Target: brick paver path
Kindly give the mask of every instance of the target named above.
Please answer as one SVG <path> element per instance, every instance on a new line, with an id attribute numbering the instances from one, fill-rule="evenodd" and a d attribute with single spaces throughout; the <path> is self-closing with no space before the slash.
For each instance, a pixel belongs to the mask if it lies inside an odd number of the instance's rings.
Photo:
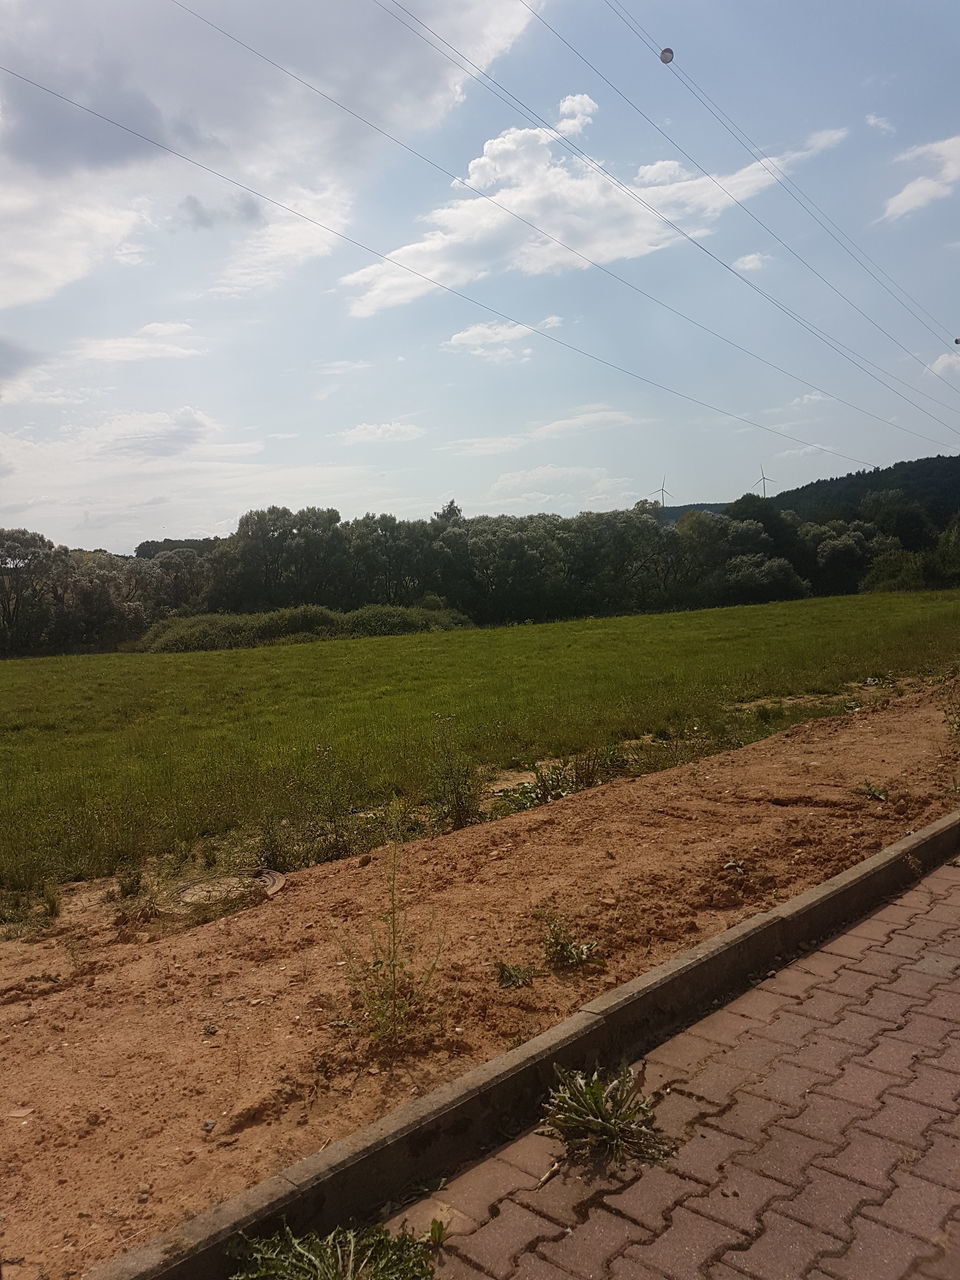
<path id="1" fill-rule="evenodd" d="M 565 1171 L 538 1185 L 560 1151 L 554 1142 L 533 1132 L 507 1145 L 398 1217 L 419 1232 L 439 1217 L 451 1225 L 438 1274 L 451 1280 L 569 1280 L 569 1276 L 614 1280 L 902 1280 L 960 1280 L 960 867 L 939 868 L 902 897 L 651 1052 L 645 1062 L 647 1091 L 666 1089 L 657 1120 L 679 1145 L 666 1164 L 592 1176 Z"/>

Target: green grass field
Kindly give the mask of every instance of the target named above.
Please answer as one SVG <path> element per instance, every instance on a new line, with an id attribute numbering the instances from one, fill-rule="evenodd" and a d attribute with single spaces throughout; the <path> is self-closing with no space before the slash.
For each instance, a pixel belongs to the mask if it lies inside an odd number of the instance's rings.
<path id="1" fill-rule="evenodd" d="M 0 887 L 29 890 L 46 881 L 96 876 L 198 838 L 304 815 L 329 783 L 331 763 L 347 779 L 350 805 L 372 806 L 397 793 L 418 801 L 428 790 L 439 758 L 459 753 L 484 766 L 510 766 L 657 732 L 676 733 L 693 722 L 721 726 L 735 701 L 803 694 L 837 694 L 849 680 L 944 671 L 956 662 L 960 638 L 960 592 L 832 598 L 754 607 L 234 651 L 181 654 L 121 654 L 9 661 L 0 665 Z"/>

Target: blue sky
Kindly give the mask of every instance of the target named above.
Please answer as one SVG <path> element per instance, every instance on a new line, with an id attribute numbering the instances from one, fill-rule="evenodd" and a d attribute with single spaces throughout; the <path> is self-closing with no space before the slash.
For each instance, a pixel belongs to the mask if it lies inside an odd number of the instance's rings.
<path id="1" fill-rule="evenodd" d="M 518 0 L 403 0 L 414 13 L 553 127 L 537 127 L 395 21 L 393 0 L 316 5 L 316 0 L 196 0 L 191 7 L 470 184 L 464 188 L 166 0 L 0 0 L 0 62 L 470 296 L 478 305 L 434 287 L 227 183 L 0 73 L 0 525 L 37 529 L 66 544 L 128 551 L 143 538 L 230 533 L 243 510 L 275 504 L 336 506 L 346 518 L 370 510 L 425 516 L 454 496 L 467 513 L 600 510 L 631 504 L 666 482 L 675 502 L 728 500 L 753 487 L 762 467 L 779 489 L 853 469 L 960 447 L 960 313 L 960 121 L 955 86 L 960 16 L 950 3 L 622 1 L 655 40 L 676 50 L 665 67 L 603 0 L 544 0 L 530 5 L 597 69 L 583 62 Z M 843 252 L 687 89 L 682 70 L 938 321 L 929 332 Z M 865 374 L 758 295 L 747 280 L 882 369 L 912 404 Z M 790 372 L 775 371 L 638 295 L 631 284 Z M 645 377 L 769 429 L 759 429 L 640 381 Z M 669 135 L 658 133 L 602 77 Z M 546 240 L 498 204 L 556 238 Z"/>

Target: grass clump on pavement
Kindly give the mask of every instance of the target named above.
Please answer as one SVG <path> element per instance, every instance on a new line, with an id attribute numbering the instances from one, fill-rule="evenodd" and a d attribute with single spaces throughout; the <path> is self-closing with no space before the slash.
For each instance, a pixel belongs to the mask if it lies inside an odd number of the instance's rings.
<path id="1" fill-rule="evenodd" d="M 652 1100 L 641 1093 L 641 1084 L 626 1063 L 614 1074 L 598 1070 L 590 1073 L 557 1069 L 557 1083 L 548 1095 L 544 1115 L 546 1131 L 563 1141 L 568 1156 L 577 1159 L 601 1159 L 618 1165 L 631 1159 L 656 1164 L 673 1152 L 674 1145 L 654 1124 Z"/>
<path id="2" fill-rule="evenodd" d="M 261 1240 L 247 1240 L 244 1244 L 242 1269 L 235 1272 L 230 1280 L 431 1280 L 434 1274 L 430 1244 L 404 1232 L 392 1236 L 383 1226 L 358 1229 L 339 1227 L 324 1237 L 313 1233 L 295 1237 L 288 1227 L 275 1236 Z"/>

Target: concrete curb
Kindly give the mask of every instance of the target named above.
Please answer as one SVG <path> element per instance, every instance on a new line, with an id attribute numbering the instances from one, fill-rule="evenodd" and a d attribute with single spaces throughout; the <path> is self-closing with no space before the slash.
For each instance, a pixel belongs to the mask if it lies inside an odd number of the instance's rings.
<path id="1" fill-rule="evenodd" d="M 854 919 L 859 918 L 951 857 L 960 847 L 960 811 L 934 823 L 770 912 L 760 914 L 589 1002 L 559 1025 L 259 1184 L 244 1193 L 185 1222 L 173 1232 L 87 1273 L 86 1280 L 226 1280 L 235 1268 L 226 1248 L 239 1232 L 266 1236 L 287 1222 L 294 1231 L 328 1230 L 339 1223 L 373 1214 L 384 1202 L 401 1200 L 409 1188 L 436 1180 L 488 1149 L 521 1126 L 535 1122 L 541 1100 L 552 1081 L 555 1064 L 584 1066 L 639 1057 L 722 999 L 748 984 L 751 975 L 771 969 L 791 954 L 807 950 Z"/>

